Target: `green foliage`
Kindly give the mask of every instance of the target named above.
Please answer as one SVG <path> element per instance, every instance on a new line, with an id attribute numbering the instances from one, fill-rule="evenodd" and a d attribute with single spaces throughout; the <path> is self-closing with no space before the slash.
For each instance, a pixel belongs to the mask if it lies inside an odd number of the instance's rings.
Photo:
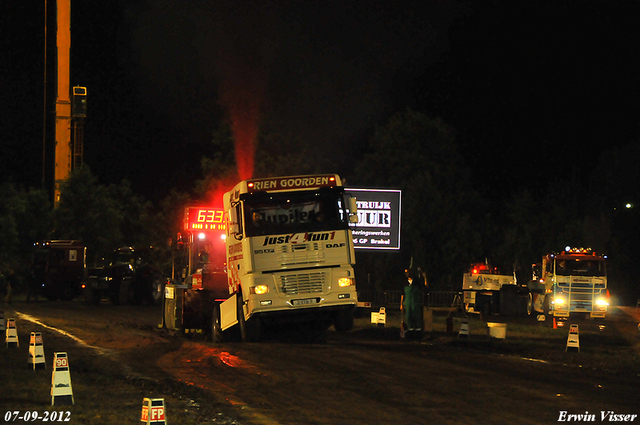
<path id="1" fill-rule="evenodd" d="M 395 259 L 396 275 L 409 264 L 409 258 L 413 257 L 416 265 L 426 270 L 432 287 L 449 287 L 459 280 L 458 275 L 479 241 L 479 236 L 473 228 L 470 213 L 470 201 L 476 196 L 471 192 L 468 182 L 468 174 L 456 149 L 454 131 L 440 120 L 431 118 L 421 113 L 408 110 L 391 118 L 388 124 L 377 129 L 370 143 L 370 151 L 358 165 L 354 180 L 358 187 L 396 188 L 402 189 L 402 257 Z M 405 264 L 397 264 L 398 259 Z"/>
<path id="2" fill-rule="evenodd" d="M 0 198 L 2 202 L 0 206 L 0 269 L 6 269 L 11 268 L 23 274 L 28 265 L 33 245 L 36 241 L 47 238 L 51 224 L 50 205 L 45 191 L 37 189 L 21 189 L 10 183 L 0 184 Z"/>
<path id="3" fill-rule="evenodd" d="M 154 238 L 150 223 L 154 221 L 151 205 L 132 192 L 129 182 L 125 180 L 119 185 L 104 186 L 99 183 L 88 167 L 84 166 L 72 172 L 67 180 L 60 187 L 60 200 L 54 212 L 54 228 L 53 237 L 57 239 L 80 239 L 86 244 L 88 265 L 91 265 L 114 249 L 123 246 L 151 246 Z"/>

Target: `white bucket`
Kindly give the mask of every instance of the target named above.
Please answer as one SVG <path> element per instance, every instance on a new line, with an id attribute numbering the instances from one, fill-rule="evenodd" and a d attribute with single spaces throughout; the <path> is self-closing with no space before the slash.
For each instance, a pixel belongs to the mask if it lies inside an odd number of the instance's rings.
<path id="1" fill-rule="evenodd" d="M 497 323 L 489 322 L 487 323 L 488 327 L 488 333 L 489 337 L 501 339 L 505 339 L 506 337 L 506 332 L 507 324 L 503 323 Z"/>

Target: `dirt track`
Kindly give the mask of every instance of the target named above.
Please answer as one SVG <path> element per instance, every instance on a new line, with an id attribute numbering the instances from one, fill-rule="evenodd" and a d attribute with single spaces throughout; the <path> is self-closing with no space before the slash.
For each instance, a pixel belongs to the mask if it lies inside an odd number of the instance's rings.
<path id="1" fill-rule="evenodd" d="M 325 344 L 296 343 L 285 335 L 259 344 L 228 343 L 218 345 L 198 339 L 177 338 L 165 331 L 157 330 L 161 310 L 156 307 L 119 307 L 106 304 L 92 309 L 77 301 L 66 303 L 13 304 L 10 309 L 36 318 L 48 326 L 62 329 L 102 352 L 117 357 L 130 374 L 146 379 L 175 382 L 177 388 L 199 388 L 203 398 L 198 403 L 219 406 L 243 424 L 387 424 L 395 423 L 468 424 L 555 424 L 563 410 L 570 414 L 595 413 L 612 410 L 617 413 L 639 413 L 640 361 L 630 365 L 634 370 L 615 370 L 599 364 L 580 365 L 588 356 L 589 347 L 584 347 L 583 353 L 565 353 L 562 341 L 550 362 L 527 359 L 508 341 L 492 341 L 473 335 L 469 341 L 441 333 L 425 343 L 407 343 L 399 341 L 396 317 L 391 314 L 386 328 L 373 327 L 368 318 L 358 319 L 355 331 L 344 336 L 331 331 Z M 633 330 L 634 322 L 619 313 L 617 326 L 607 326 L 611 333 L 623 328 Z M 638 336 L 629 333 L 629 343 Z"/>

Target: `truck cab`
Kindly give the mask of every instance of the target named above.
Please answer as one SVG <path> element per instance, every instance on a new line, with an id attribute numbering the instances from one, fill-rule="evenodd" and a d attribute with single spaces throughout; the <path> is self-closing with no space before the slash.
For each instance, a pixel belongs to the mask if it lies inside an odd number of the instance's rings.
<path id="1" fill-rule="evenodd" d="M 186 252 L 178 257 L 187 259 L 186 265 L 178 268 L 185 271 L 165 289 L 164 324 L 171 329 L 187 331 L 191 326 L 210 331 L 214 342 L 221 342 L 238 333 L 244 341 L 259 341 L 266 329 L 292 325 L 307 335 L 322 336 L 329 326 L 333 325 L 337 331 L 344 332 L 352 328 L 357 296 L 353 266 L 355 262 L 353 239 L 349 223 L 357 222 L 356 199 L 346 195 L 339 176 L 323 174 L 244 180 L 224 195 L 222 212 L 212 208 L 185 208 L 185 221 L 188 237 L 182 248 Z M 223 250 L 214 249 L 206 256 L 210 264 L 198 262 L 193 250 L 200 250 L 200 233 L 204 240 L 216 240 L 217 235 L 223 238 Z M 224 264 L 220 267 L 218 259 L 211 265 L 211 258 L 218 258 L 216 252 L 223 252 Z M 210 248 L 215 248 L 220 242 L 214 242 Z"/>
<path id="2" fill-rule="evenodd" d="M 81 240 L 47 240 L 35 243 L 32 264 L 35 280 L 40 286 L 40 293 L 50 300 L 60 299 L 65 300 L 71 300 L 81 294 L 81 285 L 86 273 L 86 248 Z"/>
<path id="3" fill-rule="evenodd" d="M 134 304 L 143 303 L 148 304 L 152 303 L 157 304 L 161 302 L 164 289 L 164 280 L 158 268 L 153 265 L 152 255 L 153 247 L 148 247 L 135 249 L 131 247 L 122 247 L 113 251 L 103 260 L 101 265 L 90 269 L 84 285 L 85 297 L 88 303 L 97 304 L 104 297 L 108 298 L 113 304 Z"/>
<path id="4" fill-rule="evenodd" d="M 588 248 L 574 248 L 566 247 L 564 252 L 546 254 L 542 259 L 540 267 L 536 269 L 530 287 L 534 296 L 533 304 L 536 311 L 552 314 L 556 317 L 568 317 L 573 313 L 579 313 L 594 318 L 604 318 L 608 309 L 609 302 L 607 286 L 606 256 L 597 253 Z"/>

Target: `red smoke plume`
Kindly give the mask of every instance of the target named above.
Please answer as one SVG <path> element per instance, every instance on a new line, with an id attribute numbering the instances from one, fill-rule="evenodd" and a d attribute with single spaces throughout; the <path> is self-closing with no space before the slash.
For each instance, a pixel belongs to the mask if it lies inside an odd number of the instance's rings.
<path id="1" fill-rule="evenodd" d="M 232 2 L 234 19 L 220 22 L 217 29 L 219 37 L 219 56 L 216 66 L 220 73 L 221 102 L 226 109 L 235 141 L 235 154 L 239 177 L 243 180 L 253 177 L 254 160 L 260 121 L 268 73 L 274 54 L 272 42 L 275 16 L 269 6 L 261 3 L 241 3 Z"/>
<path id="2" fill-rule="evenodd" d="M 245 80 L 243 88 L 241 82 L 228 85 L 222 97 L 223 102 L 227 109 L 228 117 L 235 142 L 235 156 L 240 180 L 250 179 L 253 175 L 255 152 L 256 148 L 261 108 L 262 89 L 259 87 L 250 88 L 255 82 Z M 232 77 L 233 80 L 237 79 Z"/>

